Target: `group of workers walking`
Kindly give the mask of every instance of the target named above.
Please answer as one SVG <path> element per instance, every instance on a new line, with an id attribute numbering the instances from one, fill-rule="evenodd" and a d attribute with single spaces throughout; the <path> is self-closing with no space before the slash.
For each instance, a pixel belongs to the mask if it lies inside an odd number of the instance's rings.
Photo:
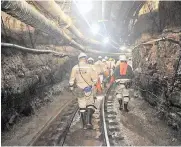
<path id="1" fill-rule="evenodd" d="M 78 103 L 82 122 L 84 130 L 85 129 L 90 129 L 93 127 L 92 124 L 92 116 L 95 111 L 96 107 L 95 103 L 96 95 L 101 94 L 104 88 L 108 86 L 109 88 L 112 84 L 116 83 L 116 98 L 117 98 L 120 105 L 120 110 L 123 110 L 122 109 L 126 112 L 128 112 L 128 103 L 130 98 L 129 94 L 129 90 L 131 83 L 131 79 L 133 78 L 133 74 L 132 67 L 127 63 L 127 59 L 125 55 L 120 55 L 119 59 L 116 64 L 115 59 L 106 57 L 104 58 L 103 59 L 100 55 L 95 63 L 93 58 L 89 57 L 89 59 L 85 53 L 80 53 L 78 57 L 78 64 L 73 67 L 72 70 L 70 77 L 69 83 L 70 85 L 70 89 L 78 99 Z"/>

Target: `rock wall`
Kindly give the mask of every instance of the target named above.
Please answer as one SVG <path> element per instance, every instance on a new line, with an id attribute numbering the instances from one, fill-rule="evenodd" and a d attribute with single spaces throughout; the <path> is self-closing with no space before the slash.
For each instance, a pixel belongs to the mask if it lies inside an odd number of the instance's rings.
<path id="1" fill-rule="evenodd" d="M 140 68 L 141 72 L 136 80 L 138 88 L 141 92 L 146 101 L 148 101 L 151 105 L 155 106 L 159 110 L 158 112 L 161 116 L 167 120 L 168 125 L 170 125 L 177 130 L 181 130 L 181 71 L 181 60 L 179 64 L 180 53 L 181 49 L 179 45 L 167 41 L 165 42 L 159 42 L 152 45 L 146 46 L 141 46 L 135 49 L 133 54 L 134 56 L 133 58 L 134 68 Z"/>
<path id="2" fill-rule="evenodd" d="M 150 29 L 145 29 L 144 32 L 146 33 L 139 32 L 139 28 L 137 33 L 142 35 L 137 35 L 135 42 L 138 43 L 143 42 L 157 38 L 161 38 L 163 36 L 169 36 L 174 40 L 178 43 L 168 41 L 158 41 L 145 45 L 141 45 L 133 50 L 133 67 L 135 71 L 141 71 L 136 76 L 136 84 L 141 93 L 147 102 L 148 102 L 152 105 L 158 110 L 158 116 L 165 120 L 168 124 L 181 133 L 181 63 L 180 59 L 181 53 L 181 46 L 176 44 L 181 42 L 181 15 L 180 10 L 181 2 L 159 2 L 159 8 L 157 14 L 157 21 L 155 22 L 160 22 L 159 27 L 161 28 L 161 32 L 155 30 L 154 33 L 150 33 Z M 139 24 L 142 24 L 150 22 L 150 20 L 147 21 L 140 16 Z M 137 28 L 142 26 L 136 25 Z M 151 25 L 156 26 L 153 24 L 149 24 Z"/>
<path id="3" fill-rule="evenodd" d="M 51 98 L 47 96 L 48 94 L 49 88 L 53 88 L 51 87 L 69 78 L 69 74 L 74 62 L 75 58 L 73 56 L 71 59 L 68 57 L 61 58 L 55 57 L 49 54 L 45 54 L 39 55 L 21 52 L 11 48 L 12 49 L 6 48 L 2 48 L 1 61 L 1 106 L 2 130 L 7 129 L 9 126 L 14 124 L 17 119 L 22 116 L 27 116 L 33 114 L 34 110 L 39 108 L 45 103 L 50 101 Z M 60 87 L 59 91 L 63 90 Z"/>
<path id="4" fill-rule="evenodd" d="M 33 114 L 35 109 L 37 109 L 46 103 L 52 100 L 52 93 L 57 94 L 62 91 L 64 86 L 68 86 L 68 82 L 69 74 L 71 69 L 75 64 L 75 60 L 77 60 L 77 56 L 76 56 L 79 52 L 72 47 L 68 46 L 62 46 L 66 43 L 60 38 L 56 38 L 42 32 L 26 24 L 7 14 L 2 11 L 2 19 L 1 26 L 2 32 L 1 34 L 2 38 L 2 42 L 8 43 L 12 43 L 20 45 L 26 47 L 37 49 L 52 50 L 67 54 L 71 56 L 71 58 L 67 57 L 61 58 L 53 56 L 50 54 L 38 54 L 40 55 L 25 52 L 21 52 L 13 48 L 2 48 L 1 61 L 1 106 L 2 130 L 6 130 L 18 120 L 22 116 L 27 116 Z"/>

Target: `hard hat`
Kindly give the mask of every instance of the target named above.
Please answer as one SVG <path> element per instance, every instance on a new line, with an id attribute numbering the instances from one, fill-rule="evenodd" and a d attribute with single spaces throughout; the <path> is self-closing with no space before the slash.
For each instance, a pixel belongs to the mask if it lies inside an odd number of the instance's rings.
<path id="1" fill-rule="evenodd" d="M 88 61 L 94 61 L 94 59 L 90 57 L 89 59 L 88 57 Z"/>
<path id="2" fill-rule="evenodd" d="M 102 56 L 98 56 L 98 59 L 102 59 Z"/>
<path id="3" fill-rule="evenodd" d="M 86 59 L 87 55 L 85 53 L 81 52 L 78 57 L 78 60 L 83 57 L 85 57 Z"/>
<path id="4" fill-rule="evenodd" d="M 105 58 L 104 60 L 103 58 L 102 62 L 106 62 Z"/>
<path id="5" fill-rule="evenodd" d="M 109 57 L 105 56 L 105 60 L 108 60 L 108 58 Z"/>
<path id="6" fill-rule="evenodd" d="M 124 55 L 120 55 L 119 58 L 120 61 L 127 61 L 126 56 Z"/>
<path id="7" fill-rule="evenodd" d="M 109 61 L 113 61 L 113 58 L 109 58 Z"/>

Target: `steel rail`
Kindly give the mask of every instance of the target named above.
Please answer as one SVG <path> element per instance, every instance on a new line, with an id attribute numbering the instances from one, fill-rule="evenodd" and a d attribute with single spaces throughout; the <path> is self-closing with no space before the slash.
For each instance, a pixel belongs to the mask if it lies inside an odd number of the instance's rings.
<path id="1" fill-rule="evenodd" d="M 78 106 L 77 106 L 75 111 L 72 115 L 69 122 L 68 123 L 61 138 L 59 140 L 58 144 L 59 146 L 63 146 L 67 136 L 67 134 L 70 128 L 74 118 L 79 108 Z"/>
<path id="2" fill-rule="evenodd" d="M 106 142 L 106 145 L 109 147 L 110 147 L 110 144 L 108 136 L 107 127 L 105 119 L 104 107 L 105 101 L 105 97 L 103 98 L 102 107 L 102 116 L 103 114 L 102 118 L 103 116 L 103 120 L 104 134 Z"/>
<path id="3" fill-rule="evenodd" d="M 107 126 L 105 116 L 105 101 L 106 103 L 105 99 L 109 94 L 110 89 L 111 91 L 112 86 L 112 84 L 107 90 L 105 93 L 105 95 L 102 102 L 102 119 L 103 123 L 104 135 L 106 143 L 107 146 L 110 147 L 110 143 L 108 135 Z"/>
<path id="4" fill-rule="evenodd" d="M 76 105 L 74 103 L 75 99 L 74 99 L 69 102 L 66 103 L 58 112 L 55 116 L 51 118 L 37 134 L 28 144 L 28 145 L 33 146 L 42 145 L 46 146 L 47 145 L 56 145 L 61 146 L 63 145 L 70 127 L 74 118 L 76 113 L 77 113 L 78 107 L 77 103 Z M 58 133 L 56 129 L 52 132 L 49 128 L 53 126 L 51 125 L 56 125 L 52 127 L 58 127 Z M 50 137 L 46 135 L 48 134 L 52 135 L 52 133 L 54 133 L 53 136 L 54 136 L 56 132 L 56 137 L 53 138 L 49 140 Z M 64 111 L 68 108 L 71 112 L 72 113 L 66 111 Z M 71 106 L 75 107 L 73 110 Z M 61 124 L 61 127 L 58 126 Z M 58 124 L 56 123 L 58 120 Z M 66 119 L 66 120 L 63 119 L 67 118 Z M 75 106 L 73 106 L 74 104 Z"/>
<path id="5" fill-rule="evenodd" d="M 57 114 L 56 115 L 51 117 L 47 122 L 40 130 L 32 139 L 27 145 L 28 146 L 33 146 L 33 145 L 41 135 L 47 128 L 57 117 L 63 110 L 64 109 L 70 104 L 74 101 L 74 99 L 70 101 L 66 101 L 68 102 L 64 104 L 66 105 L 64 105 L 59 109 Z"/>

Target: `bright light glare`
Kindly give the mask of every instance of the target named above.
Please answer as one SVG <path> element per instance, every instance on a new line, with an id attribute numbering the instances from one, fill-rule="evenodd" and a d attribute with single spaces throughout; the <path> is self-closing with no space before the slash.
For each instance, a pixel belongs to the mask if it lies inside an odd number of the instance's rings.
<path id="1" fill-rule="evenodd" d="M 77 0 L 77 6 L 79 10 L 82 14 L 85 14 L 89 12 L 92 8 L 92 4 L 91 0 L 84 0 L 86 1 L 82 0 Z"/>
<path id="2" fill-rule="evenodd" d="M 126 51 L 130 52 L 133 50 L 129 49 Z"/>
<path id="3" fill-rule="evenodd" d="M 91 27 L 91 32 L 95 35 L 99 32 L 100 28 L 98 24 L 93 24 Z"/>
<path id="4" fill-rule="evenodd" d="M 103 41 L 103 43 L 107 44 L 109 42 L 109 38 L 107 37 L 105 37 Z"/>
<path id="5" fill-rule="evenodd" d="M 120 50 L 124 51 L 126 48 L 127 47 L 124 46 L 120 47 Z"/>

